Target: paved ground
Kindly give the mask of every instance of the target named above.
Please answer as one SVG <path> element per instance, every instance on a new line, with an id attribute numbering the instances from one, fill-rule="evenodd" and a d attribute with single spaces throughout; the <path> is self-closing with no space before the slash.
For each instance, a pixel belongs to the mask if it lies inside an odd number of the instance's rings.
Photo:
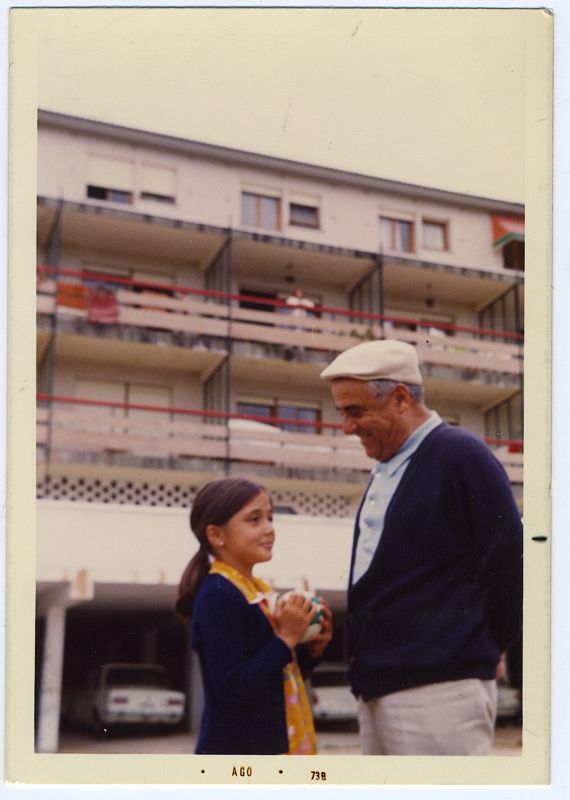
<path id="1" fill-rule="evenodd" d="M 195 735 L 182 733 L 167 734 L 163 736 L 143 735 L 128 737 L 117 735 L 108 740 L 99 741 L 88 735 L 77 733 L 62 733 L 59 752 L 64 753 L 115 753 L 132 754 L 136 753 L 155 754 L 173 754 L 194 753 Z M 358 734 L 354 732 L 340 731 L 318 731 L 319 754 L 351 755 L 360 753 Z M 521 727 L 514 725 L 501 725 L 497 729 L 493 754 L 502 756 L 511 755 L 516 756 L 521 754 Z"/>

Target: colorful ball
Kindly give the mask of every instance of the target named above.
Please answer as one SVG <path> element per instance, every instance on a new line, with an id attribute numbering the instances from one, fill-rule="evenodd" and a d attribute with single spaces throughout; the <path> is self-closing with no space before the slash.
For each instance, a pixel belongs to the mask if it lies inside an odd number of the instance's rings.
<path id="1" fill-rule="evenodd" d="M 310 641 L 320 634 L 322 630 L 322 621 L 324 617 L 323 606 L 320 600 L 312 592 L 304 590 L 292 590 L 283 594 L 279 599 L 285 601 L 294 594 L 301 595 L 310 600 L 313 606 L 314 614 L 310 621 L 309 625 L 301 641 L 303 643 Z"/>

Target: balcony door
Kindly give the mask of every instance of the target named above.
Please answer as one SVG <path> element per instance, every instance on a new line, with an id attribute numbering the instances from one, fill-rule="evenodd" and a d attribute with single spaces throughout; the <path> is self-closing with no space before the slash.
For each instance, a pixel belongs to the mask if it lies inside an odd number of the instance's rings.
<path id="1" fill-rule="evenodd" d="M 83 421 L 85 431 L 99 432 L 103 437 L 123 436 L 127 435 L 134 439 L 145 435 L 145 431 L 153 431 L 155 436 L 159 429 L 163 428 L 166 435 L 170 414 L 169 410 L 172 404 L 171 396 L 172 390 L 168 386 L 142 384 L 120 381 L 115 382 L 89 379 L 79 379 L 76 383 L 76 398 L 80 400 L 116 403 L 117 406 L 82 404 L 76 404 L 76 416 Z M 133 405 L 153 407 L 161 410 L 148 410 L 141 408 L 129 408 Z"/>
<path id="2" fill-rule="evenodd" d="M 127 409 L 130 419 L 145 423 L 149 425 L 161 424 L 170 419 L 170 409 L 172 405 L 172 391 L 170 387 L 155 385 L 150 385 L 134 383 L 128 383 L 126 387 L 129 405 L 137 405 L 157 408 L 158 410 L 154 411 L 132 408 Z"/>
<path id="3" fill-rule="evenodd" d="M 81 378 L 76 381 L 75 388 L 75 397 L 78 402 L 74 408 L 74 427 L 87 433 L 101 435 L 103 448 L 113 441 L 113 436 L 124 435 L 125 401 L 125 386 L 123 382 Z M 115 403 L 120 405 L 115 406 L 103 405 L 96 405 L 96 403 Z"/>

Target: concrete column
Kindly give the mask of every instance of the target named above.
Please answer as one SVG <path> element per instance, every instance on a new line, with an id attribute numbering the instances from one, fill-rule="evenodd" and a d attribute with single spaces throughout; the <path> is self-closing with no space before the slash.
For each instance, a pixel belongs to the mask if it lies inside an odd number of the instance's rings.
<path id="1" fill-rule="evenodd" d="M 47 609 L 45 638 L 39 704 L 39 716 L 37 740 L 37 752 L 54 753 L 58 750 L 62 679 L 65 633 L 66 609 L 64 605 L 52 605 Z"/>
<path id="2" fill-rule="evenodd" d="M 153 629 L 146 631 L 143 637 L 142 660 L 147 663 L 156 663 L 158 655 L 158 628 L 153 628 Z"/>
<path id="3" fill-rule="evenodd" d="M 188 656 L 187 660 L 188 668 L 187 672 L 188 676 L 187 702 L 189 703 L 189 714 L 188 716 L 190 732 L 198 732 L 200 725 L 204 704 L 204 693 L 201 672 L 198 658 L 195 652 L 188 649 Z"/>

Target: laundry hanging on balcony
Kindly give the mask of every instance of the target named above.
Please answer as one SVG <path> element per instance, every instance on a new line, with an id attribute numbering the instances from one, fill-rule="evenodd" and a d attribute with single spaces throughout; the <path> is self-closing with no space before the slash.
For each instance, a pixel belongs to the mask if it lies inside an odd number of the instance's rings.
<path id="1" fill-rule="evenodd" d="M 502 247 L 513 241 L 517 241 L 524 242 L 525 237 L 524 234 L 524 217 L 519 215 L 491 215 L 493 247 L 497 248 Z"/>
<path id="2" fill-rule="evenodd" d="M 84 309 L 87 307 L 87 299 L 86 288 L 83 284 L 59 283 L 57 285 L 56 299 L 57 305 L 69 308 Z"/>
<path id="3" fill-rule="evenodd" d="M 101 288 L 90 288 L 88 294 L 88 312 L 87 316 L 90 323 L 114 324 L 118 322 L 119 316 L 119 312 L 115 292 Z"/>

